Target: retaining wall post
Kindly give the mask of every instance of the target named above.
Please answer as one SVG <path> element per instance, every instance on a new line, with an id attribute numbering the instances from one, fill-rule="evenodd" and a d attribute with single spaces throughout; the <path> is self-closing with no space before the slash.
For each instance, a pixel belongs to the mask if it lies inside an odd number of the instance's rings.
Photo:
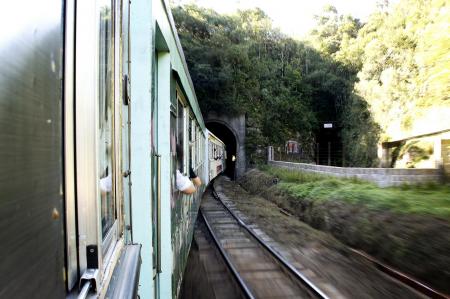
<path id="1" fill-rule="evenodd" d="M 268 154 L 267 159 L 268 162 L 273 161 L 273 146 L 268 146 L 267 153 Z"/>

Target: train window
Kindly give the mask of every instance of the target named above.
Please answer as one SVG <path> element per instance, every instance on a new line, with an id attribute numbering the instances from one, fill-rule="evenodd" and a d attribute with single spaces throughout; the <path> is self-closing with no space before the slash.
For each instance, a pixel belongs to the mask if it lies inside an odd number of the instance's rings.
<path id="1" fill-rule="evenodd" d="M 194 121 L 194 144 L 195 150 L 194 154 L 195 160 L 195 167 L 198 168 L 199 160 L 198 162 L 199 158 L 198 152 L 199 150 L 198 138 L 199 138 L 198 132 L 197 125 Z"/>
<path id="2" fill-rule="evenodd" d="M 209 146 L 209 159 L 212 159 L 213 155 L 213 153 L 212 142 L 210 141 L 208 142 Z"/>
<path id="3" fill-rule="evenodd" d="M 193 152 L 194 168 L 197 169 L 198 167 L 198 161 L 199 157 L 198 154 L 199 148 L 198 139 L 199 137 L 197 129 L 197 124 L 195 120 L 193 118 L 192 122 L 193 130 Z"/>
<path id="4" fill-rule="evenodd" d="M 199 127 L 197 127 L 197 133 L 198 139 L 197 137 L 198 147 L 198 161 L 199 167 L 202 163 L 202 150 L 203 146 L 202 141 L 202 135 Z"/>
<path id="5" fill-rule="evenodd" d="M 198 149 L 197 153 L 198 157 L 198 166 L 200 167 L 202 163 L 202 157 L 203 149 L 202 136 L 201 131 L 199 126 L 197 126 L 197 135 Z"/>
<path id="6" fill-rule="evenodd" d="M 194 143 L 195 138 L 194 133 L 194 122 L 192 118 L 193 117 L 189 117 L 188 124 L 189 144 L 188 148 L 189 152 L 189 167 L 195 168 L 195 164 L 194 153 L 195 152 Z"/>
<path id="7" fill-rule="evenodd" d="M 99 121 L 98 128 L 98 165 L 99 193 L 101 205 L 100 209 L 102 238 L 105 239 L 110 229 L 112 228 L 115 221 L 115 204 L 113 183 L 114 179 L 113 153 L 114 149 L 114 129 L 113 125 L 114 103 L 114 80 L 113 76 L 114 72 L 114 51 L 113 34 L 112 11 L 111 1 L 102 1 L 100 6 L 99 47 L 99 88 L 98 117 Z"/>
<path id="8" fill-rule="evenodd" d="M 199 144 L 199 165 L 203 164 L 203 156 L 204 148 L 203 139 L 203 135 L 201 130 L 199 126 L 198 128 Z"/>
<path id="9" fill-rule="evenodd" d="M 203 131 L 201 135 L 202 137 L 201 143 L 202 145 L 202 152 L 201 157 L 203 157 L 203 154 L 205 150 L 205 145 L 206 139 L 203 134 Z M 202 159 L 202 163 L 204 163 L 205 160 Z"/>
<path id="10" fill-rule="evenodd" d="M 199 126 L 195 125 L 195 131 L 194 129 L 195 135 L 195 140 L 194 138 L 195 146 L 195 163 L 196 161 L 195 167 L 198 168 L 199 164 L 199 153 L 200 147 L 199 140 L 198 127 Z"/>
<path id="11" fill-rule="evenodd" d="M 178 102 L 177 113 L 177 167 L 180 171 L 181 172 L 185 174 L 187 173 L 186 165 L 185 164 L 186 158 L 184 157 L 185 147 L 185 123 L 186 125 L 185 118 L 185 108 L 183 104 L 179 98 Z"/>

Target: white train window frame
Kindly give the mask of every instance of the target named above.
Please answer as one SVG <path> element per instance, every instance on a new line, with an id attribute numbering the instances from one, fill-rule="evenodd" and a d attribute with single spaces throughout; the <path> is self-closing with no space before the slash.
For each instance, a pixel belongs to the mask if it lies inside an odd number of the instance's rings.
<path id="1" fill-rule="evenodd" d="M 196 168 L 196 156 L 195 135 L 195 121 L 193 116 L 192 113 L 189 113 L 188 122 L 188 131 L 189 139 L 188 146 L 189 166 L 190 167 L 195 170 Z"/>
<path id="2" fill-rule="evenodd" d="M 103 285 L 103 281 L 109 279 L 124 240 L 121 231 L 123 215 L 121 208 L 122 197 L 119 191 L 122 182 L 120 169 L 121 149 L 120 142 L 122 135 L 120 124 L 120 113 L 121 101 L 119 88 L 120 76 L 120 17 L 120 6 L 117 0 L 104 1 L 78 1 L 76 8 L 77 21 L 76 26 L 76 41 L 75 50 L 77 57 L 75 64 L 76 73 L 75 78 L 75 109 L 74 113 L 75 125 L 76 180 L 77 208 L 73 212 L 77 215 L 78 231 L 78 265 L 81 276 L 89 268 L 95 268 L 92 258 L 88 259 L 87 247 L 94 246 L 97 250 L 97 275 L 96 280 Z M 99 147 L 99 129 L 100 69 L 101 65 L 99 40 L 100 36 L 100 5 L 106 3 L 110 4 L 111 40 L 111 71 L 110 75 L 112 83 L 111 124 L 111 186 L 110 190 L 114 206 L 112 213 L 113 223 L 102 238 L 102 231 L 100 182 L 98 177 L 100 152 Z M 74 267 L 73 263 L 67 266 Z"/>
<path id="3" fill-rule="evenodd" d="M 188 170 L 187 166 L 188 162 L 188 155 L 185 154 L 188 153 L 188 142 L 187 137 L 188 133 L 188 107 L 187 102 L 180 88 L 177 83 L 176 88 L 177 110 L 177 118 L 176 116 L 177 124 L 176 141 L 178 146 L 179 142 L 178 138 L 180 133 L 179 131 L 180 127 L 180 122 L 181 122 L 183 141 L 181 145 L 182 146 L 183 154 L 182 168 L 178 170 L 187 176 Z M 181 111 L 179 110 L 181 106 Z M 181 115 L 181 120 L 179 119 Z"/>

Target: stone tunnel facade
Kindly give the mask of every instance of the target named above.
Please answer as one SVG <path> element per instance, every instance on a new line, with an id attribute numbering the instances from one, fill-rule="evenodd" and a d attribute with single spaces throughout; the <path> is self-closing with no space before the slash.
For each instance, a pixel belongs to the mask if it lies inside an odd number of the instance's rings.
<path id="1" fill-rule="evenodd" d="M 232 132 L 235 137 L 236 143 L 236 152 L 235 177 L 238 178 L 244 174 L 246 170 L 246 153 L 245 149 L 246 133 L 246 119 L 245 115 L 234 116 L 234 117 L 224 115 L 220 115 L 212 112 L 213 113 L 209 113 L 205 121 L 207 128 L 208 124 L 212 124 L 214 123 L 222 125 Z"/>

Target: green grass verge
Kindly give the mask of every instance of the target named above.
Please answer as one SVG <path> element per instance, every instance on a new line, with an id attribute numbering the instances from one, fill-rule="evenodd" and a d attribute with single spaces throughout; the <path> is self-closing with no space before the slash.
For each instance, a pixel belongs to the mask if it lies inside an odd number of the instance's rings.
<path id="1" fill-rule="evenodd" d="M 338 200 L 356 204 L 361 204 L 372 209 L 386 209 L 396 212 L 404 213 L 408 214 L 413 213 L 425 215 L 433 215 L 450 221 L 450 186 L 446 185 L 431 184 L 419 185 L 406 185 L 398 187 L 381 188 L 372 183 L 355 179 L 344 179 L 321 175 L 267 166 L 262 166 L 261 170 L 279 178 L 280 182 L 279 187 L 295 197 L 311 201 L 325 201 Z"/>

